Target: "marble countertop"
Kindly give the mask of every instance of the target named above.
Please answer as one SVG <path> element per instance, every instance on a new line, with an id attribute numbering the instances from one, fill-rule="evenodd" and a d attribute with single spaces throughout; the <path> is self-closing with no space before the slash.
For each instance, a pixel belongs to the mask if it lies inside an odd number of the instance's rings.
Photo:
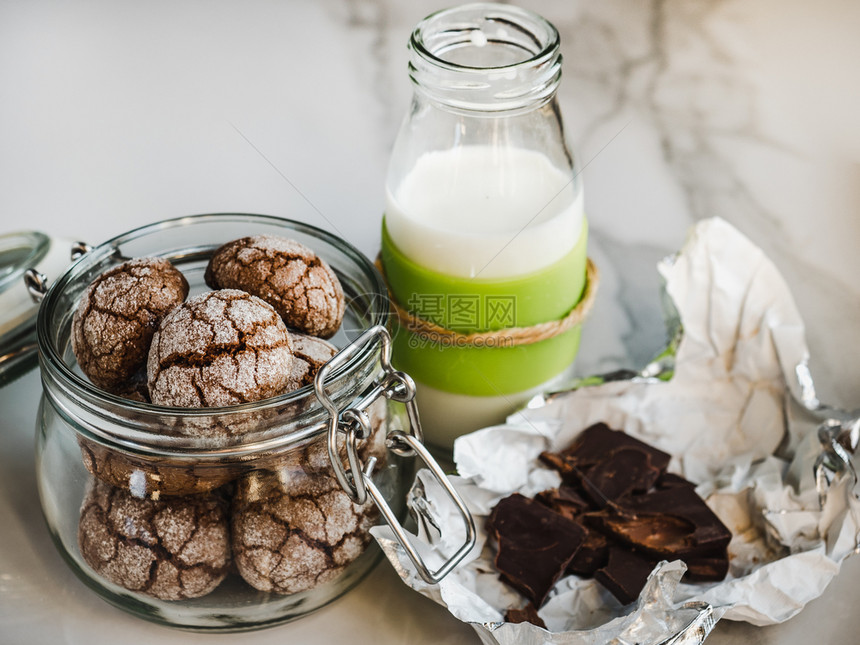
<path id="1" fill-rule="evenodd" d="M 371 256 L 378 250 L 385 170 L 390 147 L 410 96 L 405 45 L 412 25 L 444 3 L 365 0 L 139 3 L 84 0 L 72 2 L 0 2 L 0 234 L 27 228 L 93 244 L 140 225 L 185 214 L 228 211 L 265 213 L 301 220 L 337 232 Z M 829 404 L 853 408 L 860 406 L 860 363 L 855 357 L 860 337 L 860 185 L 860 84 L 850 65 L 860 57 L 860 5 L 841 0 L 810 3 L 769 0 L 611 0 L 604 2 L 521 2 L 555 22 L 562 36 L 564 75 L 559 97 L 570 141 L 583 170 L 590 227 L 589 252 L 603 273 L 599 302 L 586 328 L 575 371 L 584 374 L 644 365 L 665 343 L 655 263 L 680 246 L 691 223 L 714 215 L 728 220 L 764 250 L 786 277 L 804 318 L 818 393 Z M 0 390 L 0 643 L 222 642 L 225 638 L 176 632 L 133 619 L 98 599 L 66 568 L 50 541 L 40 514 L 33 470 L 33 430 L 39 393 L 38 375 L 33 372 Z M 241 636 L 241 642 L 478 643 L 475 633 L 432 602 L 406 589 L 384 563 L 344 599 L 299 622 Z M 785 624 L 764 628 L 722 621 L 708 643 L 852 642 L 860 632 L 858 559 L 852 557 L 826 593 Z"/>

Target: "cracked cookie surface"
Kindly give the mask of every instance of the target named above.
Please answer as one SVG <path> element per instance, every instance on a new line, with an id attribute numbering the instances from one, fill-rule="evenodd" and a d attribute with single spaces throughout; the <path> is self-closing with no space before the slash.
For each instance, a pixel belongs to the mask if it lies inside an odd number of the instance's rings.
<path id="1" fill-rule="evenodd" d="M 371 502 L 361 506 L 354 504 L 340 487 L 334 476 L 323 473 L 307 473 L 300 470 L 282 469 L 278 473 L 257 471 L 239 481 L 231 510 L 232 547 L 237 567 L 244 580 L 257 589 L 282 594 L 303 592 L 335 579 L 365 550 L 370 540 L 369 530 L 379 514 Z"/>
<path id="2" fill-rule="evenodd" d="M 236 469 L 225 464 L 207 465 L 168 460 L 145 460 L 104 447 L 79 436 L 78 441 L 80 446 L 84 465 L 91 474 L 111 485 L 138 491 L 137 497 L 151 496 L 156 499 L 163 495 L 185 495 L 210 491 L 223 485 L 236 478 Z M 289 334 L 293 355 L 288 383 L 284 392 L 294 391 L 312 383 L 317 372 L 322 365 L 337 353 L 338 349 L 329 342 L 319 338 L 293 332 Z M 221 424 L 216 420 L 200 420 L 200 425 L 187 425 L 180 430 L 183 435 L 202 437 L 242 435 L 242 424 L 231 423 Z M 131 398 L 138 390 L 133 390 L 126 398 Z M 323 447 L 323 457 L 327 465 L 327 455 Z"/>
<path id="3" fill-rule="evenodd" d="M 152 337 L 165 314 L 184 301 L 188 293 L 189 286 L 184 276 L 168 260 L 157 258 L 141 258 L 131 260 L 108 270 L 97 277 L 85 291 L 72 320 L 72 347 L 78 363 L 85 375 L 96 385 L 114 393 L 122 393 L 126 388 L 126 383 L 146 364 L 147 354 Z"/>
<path id="4" fill-rule="evenodd" d="M 260 235 L 240 239 L 227 243 L 215 251 L 206 269 L 205 281 L 212 289 L 231 288 L 244 290 L 265 300 L 276 309 L 287 325 L 301 332 L 323 338 L 330 338 L 340 326 L 345 310 L 344 295 L 340 281 L 328 264 L 307 247 L 291 239 L 269 235 Z"/>
<path id="5" fill-rule="evenodd" d="M 152 341 L 147 366 L 149 389 L 153 404 L 192 408 L 225 406 L 255 401 L 281 394 L 289 382 L 292 359 L 291 343 L 286 327 L 273 308 L 262 300 L 243 291 L 225 289 L 205 293 L 190 299 L 166 315 Z"/>
<path id="6" fill-rule="evenodd" d="M 83 464 L 89 473 L 108 484 L 131 491 L 135 497 L 158 499 L 164 496 L 179 496 L 209 492 L 235 479 L 238 475 L 238 469 L 227 464 L 216 464 L 212 465 L 186 461 L 165 459 L 146 460 L 103 446 L 79 436 L 78 443 L 80 447 Z"/>
<path id="7" fill-rule="evenodd" d="M 298 333 L 291 333 L 290 336 L 294 359 L 292 365 L 287 391 L 293 391 L 307 385 L 311 385 L 319 369 L 339 351 L 334 345 L 320 338 Z"/>
<path id="8" fill-rule="evenodd" d="M 218 494 L 168 498 L 156 501 L 136 498 L 126 491 L 92 479 L 82 506 L 78 534 L 79 549 L 84 559 L 99 575 L 127 589 L 165 600 L 175 600 L 200 597 L 213 591 L 226 576 L 230 563 L 229 528 L 225 501 Z"/>

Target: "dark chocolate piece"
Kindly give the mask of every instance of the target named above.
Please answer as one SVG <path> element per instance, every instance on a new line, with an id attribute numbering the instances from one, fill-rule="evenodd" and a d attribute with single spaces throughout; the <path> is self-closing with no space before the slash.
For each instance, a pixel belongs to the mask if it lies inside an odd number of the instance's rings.
<path id="1" fill-rule="evenodd" d="M 538 614 L 538 610 L 532 603 L 528 603 L 524 608 L 510 608 L 506 611 L 505 618 L 505 622 L 518 623 L 527 622 L 544 629 L 548 629 L 545 624 Z"/>
<path id="2" fill-rule="evenodd" d="M 718 549 L 726 549 L 732 534 L 692 488 L 674 487 L 628 498 L 616 505 L 586 516 L 591 525 L 642 551 L 661 557 L 671 558 L 682 558 L 713 553 Z"/>
<path id="3" fill-rule="evenodd" d="M 653 487 L 662 471 L 652 465 L 650 454 L 636 447 L 626 446 L 613 452 L 602 462 L 595 465 L 585 473 L 581 474 L 583 488 L 596 505 L 603 507 L 608 501 L 614 501 L 633 493 L 644 493 Z"/>
<path id="4" fill-rule="evenodd" d="M 578 521 L 585 533 L 584 540 L 567 569 L 567 573 L 588 577 L 605 564 L 608 556 L 608 542 L 605 536 Z M 534 498 L 558 513 L 572 520 L 577 521 L 580 514 L 590 510 L 589 502 L 572 487 L 562 484 L 559 488 L 544 490 Z"/>
<path id="5" fill-rule="evenodd" d="M 554 453 L 546 451 L 540 454 L 540 460 L 544 462 L 549 467 L 559 472 L 564 482 L 570 484 L 578 485 L 579 477 L 573 476 L 574 465 L 573 461 L 567 459 L 559 453 Z"/>
<path id="6" fill-rule="evenodd" d="M 686 578 L 692 580 L 721 580 L 726 576 L 729 564 L 727 547 L 732 535 L 695 491 L 695 484 L 678 475 L 666 472 L 671 455 L 600 423 L 585 429 L 569 448 L 559 453 L 544 452 L 539 456 L 543 462 L 560 473 L 563 483 L 557 488 L 541 492 L 535 498 L 556 520 L 543 520 L 556 532 L 562 531 L 557 524 L 563 520 L 575 522 L 584 531 L 580 543 L 567 564 L 566 572 L 584 577 L 592 576 L 625 604 L 635 601 L 657 561 L 682 559 L 688 566 Z M 518 494 L 518 500 L 507 506 L 501 502 L 497 508 L 505 508 L 503 522 L 494 512 L 488 525 L 491 529 L 506 528 L 498 533 L 499 550 L 496 563 L 504 579 L 540 606 L 558 576 L 548 569 L 550 563 L 563 559 L 552 534 L 536 535 L 544 530 L 536 517 L 527 517 L 526 510 L 533 512 Z M 539 550 L 547 551 L 547 559 L 535 557 Z"/>
<path id="7" fill-rule="evenodd" d="M 692 536 L 682 544 L 678 544 L 678 555 L 712 553 L 717 550 L 727 548 L 732 536 L 731 532 L 693 489 L 688 487 L 676 487 L 660 491 L 655 491 L 648 495 L 632 498 L 624 503 L 625 508 L 639 514 L 655 513 L 688 521 L 695 527 Z"/>
<path id="8" fill-rule="evenodd" d="M 695 489 L 696 485 L 683 477 L 674 473 L 664 472 L 658 479 L 654 486 L 658 489 L 665 489 L 677 487 L 686 487 Z"/>
<path id="9" fill-rule="evenodd" d="M 541 503 L 518 494 L 514 494 L 501 500 L 493 510 L 487 521 L 487 531 L 497 539 L 498 547 L 495 564 L 503 580 L 519 591 L 538 607 L 542 605 L 548 593 L 564 572 L 584 540 L 584 530 L 573 521 L 547 508 Z"/>
<path id="10" fill-rule="evenodd" d="M 574 489 L 570 486 L 563 484 L 558 488 L 545 490 L 537 494 L 535 499 L 560 514 L 570 519 L 575 519 L 577 515 L 585 511 L 589 510 L 590 506 L 588 501 Z"/>
<path id="11" fill-rule="evenodd" d="M 607 455 L 611 454 L 625 448 L 637 448 L 650 456 L 652 466 L 661 472 L 666 469 L 671 459 L 670 455 L 639 440 L 619 430 L 613 430 L 603 423 L 599 423 L 591 426 L 580 433 L 571 446 L 562 452 L 561 456 L 580 468 L 586 470 L 592 466 L 606 459 Z"/>
<path id="12" fill-rule="evenodd" d="M 634 493 L 644 493 L 651 489 L 665 470 L 671 458 L 668 454 L 650 446 L 620 431 L 612 430 L 600 422 L 583 431 L 569 448 L 560 453 L 543 452 L 540 457 L 542 461 L 559 472 L 564 482 L 568 485 L 581 488 L 593 503 L 601 508 L 609 502 Z"/>
<path id="13" fill-rule="evenodd" d="M 696 581 L 722 581 L 728 573 L 729 563 L 728 555 L 725 548 L 711 555 L 695 556 L 684 560 L 687 567 L 687 571 L 685 575 L 685 580 Z"/>
<path id="14" fill-rule="evenodd" d="M 597 531 L 586 526 L 582 525 L 585 530 L 585 539 L 569 565 L 567 572 L 584 577 L 590 577 L 600 568 L 606 565 L 609 552 L 609 543 L 607 538 Z"/>
<path id="15" fill-rule="evenodd" d="M 631 603 L 637 599 L 649 576 L 656 565 L 657 561 L 622 547 L 612 545 L 609 550 L 608 562 L 605 566 L 594 573 L 594 578 L 624 605 Z"/>

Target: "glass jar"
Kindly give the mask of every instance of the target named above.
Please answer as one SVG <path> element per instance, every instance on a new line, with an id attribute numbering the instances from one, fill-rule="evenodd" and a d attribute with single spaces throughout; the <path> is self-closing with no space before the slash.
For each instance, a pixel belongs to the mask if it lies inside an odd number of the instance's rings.
<path id="1" fill-rule="evenodd" d="M 585 293 L 587 225 L 583 208 L 583 192 L 575 161 L 568 148 L 556 95 L 561 76 L 561 57 L 557 30 L 541 16 L 516 7 L 493 4 L 471 4 L 434 13 L 416 26 L 410 41 L 409 75 L 414 87 L 412 103 L 397 136 L 388 167 L 381 259 L 393 297 L 400 310 L 401 333 L 395 334 L 395 363 L 414 377 L 419 389 L 419 403 L 429 442 L 449 451 L 457 435 L 498 422 L 564 372 L 571 364 L 579 347 L 580 327 L 561 324 L 577 306 Z M 545 338 L 528 330 L 547 329 L 558 321 L 557 332 Z M 510 329 L 527 330 L 517 335 L 502 333 Z"/>
<path id="2" fill-rule="evenodd" d="M 43 511 L 56 546 L 77 575 L 108 602 L 152 621 L 194 630 L 237 630 L 264 627 L 297 618 L 328 603 L 355 585 L 379 559 L 380 550 L 370 546 L 370 527 L 383 518 L 398 529 L 413 460 L 406 457 L 415 441 L 400 401 L 408 401 L 408 376 L 395 374 L 386 360 L 388 304 L 383 284 L 371 263 L 348 243 L 314 227 L 279 218 L 256 215 L 224 214 L 173 219 L 131 231 L 88 251 L 51 286 L 40 305 L 37 326 L 43 392 L 37 428 L 36 471 Z M 343 350 L 319 370 L 316 383 L 270 399 L 222 408 L 167 408 L 115 396 L 92 385 L 78 368 L 70 343 L 72 317 L 83 292 L 96 276 L 131 257 L 167 257 L 188 279 L 191 295 L 205 290 L 204 273 L 210 254 L 225 242 L 255 234 L 283 235 L 310 247 L 334 269 L 342 284 L 347 304 L 343 325 L 331 342 Z M 354 477 L 353 464 L 363 472 Z"/>

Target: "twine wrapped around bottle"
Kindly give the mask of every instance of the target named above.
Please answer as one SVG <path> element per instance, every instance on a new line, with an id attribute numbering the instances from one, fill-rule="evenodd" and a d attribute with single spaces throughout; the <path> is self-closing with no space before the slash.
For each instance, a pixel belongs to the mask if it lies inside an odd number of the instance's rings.
<path id="1" fill-rule="evenodd" d="M 600 281 L 599 270 L 589 257 L 586 264 L 586 280 L 583 294 L 579 302 L 563 318 L 525 327 L 511 327 L 490 331 L 465 334 L 438 325 L 404 309 L 398 302 L 389 288 L 389 301 L 400 325 L 414 334 L 431 342 L 460 347 L 466 346 L 487 347 L 507 347 L 532 344 L 561 335 L 577 325 L 582 323 L 592 309 Z M 377 258 L 375 263 L 387 285 L 388 282 L 381 259 Z"/>

